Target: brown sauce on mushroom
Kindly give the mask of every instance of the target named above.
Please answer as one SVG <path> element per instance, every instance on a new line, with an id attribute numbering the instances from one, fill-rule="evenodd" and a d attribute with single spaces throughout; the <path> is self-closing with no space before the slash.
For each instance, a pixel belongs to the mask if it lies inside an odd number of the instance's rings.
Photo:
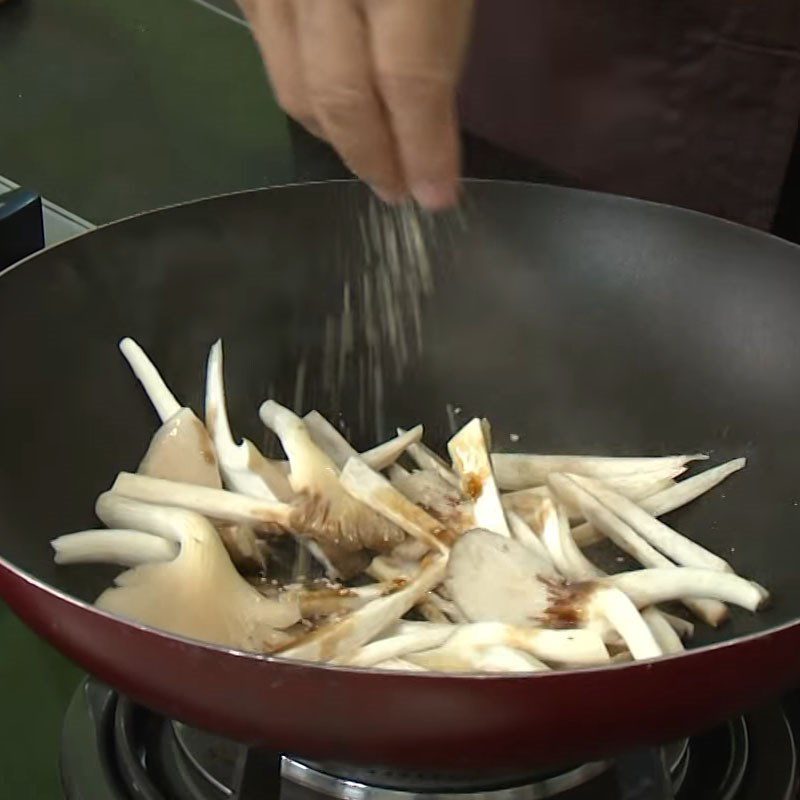
<path id="1" fill-rule="evenodd" d="M 468 473 L 463 476 L 462 486 L 464 492 L 470 500 L 475 501 L 482 495 L 484 486 L 481 476 L 475 473 Z"/>
<path id="2" fill-rule="evenodd" d="M 593 582 L 581 582 L 565 584 L 543 578 L 539 578 L 547 587 L 550 604 L 542 615 L 542 623 L 551 628 L 573 628 L 578 627 L 586 621 L 586 606 L 596 587 Z"/>

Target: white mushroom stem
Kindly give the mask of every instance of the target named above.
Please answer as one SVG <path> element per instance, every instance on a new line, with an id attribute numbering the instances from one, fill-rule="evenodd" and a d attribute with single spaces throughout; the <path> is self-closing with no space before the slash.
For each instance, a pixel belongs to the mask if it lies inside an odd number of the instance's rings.
<path id="1" fill-rule="evenodd" d="M 641 500 L 676 484 L 674 479 L 685 472 L 686 468 L 666 467 L 640 473 L 625 474 L 616 476 L 612 476 L 602 479 L 602 483 L 620 494 L 632 500 Z"/>
<path id="2" fill-rule="evenodd" d="M 488 423 L 476 417 L 449 440 L 448 449 L 456 471 L 461 479 L 461 491 L 473 501 L 473 511 L 476 525 L 508 538 L 511 536 L 503 507 L 494 477 L 489 452 Z"/>
<path id="3" fill-rule="evenodd" d="M 391 556 L 402 561 L 417 562 L 428 552 L 435 548 L 424 541 L 410 538 L 396 547 L 392 552 Z"/>
<path id="4" fill-rule="evenodd" d="M 416 563 L 410 563 L 406 561 L 398 562 L 394 559 L 383 556 L 376 556 L 364 572 L 376 581 L 387 582 L 405 583 L 413 575 L 417 569 Z M 452 621 L 436 601 L 435 603 L 435 592 L 431 591 L 424 595 L 417 604 L 417 608 L 427 621 L 437 623 L 448 624 Z M 422 559 L 423 555 L 418 560 Z"/>
<path id="5" fill-rule="evenodd" d="M 639 608 L 689 597 L 711 598 L 734 604 L 753 612 L 763 609 L 768 605 L 770 597 L 766 589 L 753 582 L 733 574 L 701 569 L 682 567 L 684 568 L 646 569 L 618 574 L 605 579 L 628 595 Z"/>
<path id="6" fill-rule="evenodd" d="M 405 656 L 412 653 L 437 647 L 446 641 L 455 631 L 455 625 L 449 631 L 446 626 L 428 626 L 415 629 L 415 631 L 374 641 L 364 646 L 349 657 L 341 659 L 337 662 L 356 667 L 370 667 L 386 660 Z"/>
<path id="7" fill-rule="evenodd" d="M 294 508 L 287 504 L 259 499 L 220 489 L 214 489 L 123 472 L 119 475 L 110 490 L 116 494 L 143 502 L 189 510 L 218 521 L 246 524 L 258 530 L 278 531 L 289 531 L 292 527 Z"/>
<path id="8" fill-rule="evenodd" d="M 429 591 L 442 581 L 446 569 L 447 557 L 435 554 L 423 561 L 420 570 L 405 586 L 394 593 L 371 602 L 342 619 L 322 627 L 305 637 L 298 643 L 283 651 L 284 657 L 312 661 L 328 661 L 351 656 L 359 648 L 377 636 L 408 612 Z"/>
<path id="9" fill-rule="evenodd" d="M 441 538 L 446 537 L 447 532 L 440 523 L 408 499 L 400 492 L 384 477 L 371 469 L 359 458 L 350 458 L 341 474 L 341 485 L 352 495 L 374 511 L 392 522 L 407 534 L 430 548 L 446 553 L 447 547 Z"/>
<path id="10" fill-rule="evenodd" d="M 642 509 L 654 516 L 661 516 L 686 504 L 706 493 L 726 479 L 746 466 L 746 458 L 737 458 L 679 482 L 674 485 L 644 499 L 640 503 Z"/>
<path id="11" fill-rule="evenodd" d="M 460 484 L 458 476 L 454 473 L 450 466 L 433 451 L 428 448 L 424 443 L 419 442 L 409 445 L 406 452 L 409 456 L 417 465 L 421 469 L 426 469 L 434 471 L 444 480 L 455 488 L 459 488 Z M 398 429 L 398 433 L 401 434 L 407 432 L 402 429 Z"/>
<path id="12" fill-rule="evenodd" d="M 650 472 L 611 476 L 603 480 L 603 484 L 628 498 L 638 502 L 676 485 L 673 479 L 686 468 L 679 469 L 655 470 Z M 506 493 L 500 496 L 505 509 L 515 511 L 525 518 L 537 512 L 541 500 L 552 495 L 547 485 L 543 485 Z M 580 522 L 583 518 L 579 510 L 568 506 L 567 509 L 571 522 Z"/>
<path id="13" fill-rule="evenodd" d="M 662 516 L 693 501 L 718 485 L 730 476 L 742 469 L 746 464 L 746 458 L 738 458 L 676 483 L 671 486 L 638 501 L 642 509 L 654 516 Z M 604 536 L 587 522 L 573 529 L 573 535 L 579 546 L 584 547 L 601 540 Z"/>
<path id="14" fill-rule="evenodd" d="M 156 432 L 137 470 L 139 474 L 155 478 L 218 489 L 223 485 L 214 441 L 206 428 L 190 408 L 183 407 L 168 418 Z M 248 571 L 265 569 L 265 561 L 251 529 L 245 526 L 227 525 L 220 528 L 222 540 L 235 563 Z M 160 411 L 167 414 L 173 407 L 174 398 L 141 348 L 130 340 L 124 340 L 120 348 L 131 361 Z"/>
<path id="15" fill-rule="evenodd" d="M 178 554 L 179 548 L 175 542 L 166 540 L 161 537 L 138 531 L 119 529 L 100 529 L 63 535 L 50 542 L 55 552 L 55 562 L 59 564 L 99 563 L 116 564 L 128 567 L 144 564 L 171 560 Z"/>
<path id="16" fill-rule="evenodd" d="M 404 659 L 397 658 L 395 659 L 388 659 L 385 661 L 374 665 L 374 669 L 397 671 L 416 672 L 427 672 L 427 669 Z"/>
<path id="17" fill-rule="evenodd" d="M 128 362 L 134 374 L 142 385 L 161 421 L 165 422 L 180 411 L 181 406 L 166 384 L 159 372 L 142 348 L 132 338 L 124 338 L 119 345 L 119 349 Z"/>
<path id="18" fill-rule="evenodd" d="M 502 645 L 486 646 L 452 645 L 447 643 L 437 648 L 409 655 L 408 659 L 420 666 L 440 672 L 479 673 L 527 673 L 545 671 L 549 668 L 540 661 L 527 654 Z"/>
<path id="19" fill-rule="evenodd" d="M 503 494 L 501 494 L 501 502 L 508 518 L 508 513 L 514 512 L 530 526 L 540 510 L 543 502 L 548 499 L 553 500 L 553 494 L 547 486 L 538 486 Z M 565 504 L 570 521 L 577 523 L 584 520 L 580 510 Z"/>
<path id="20" fill-rule="evenodd" d="M 137 471 L 153 477 L 183 481 L 216 488 L 221 487 L 221 483 L 214 446 L 205 427 L 190 408 L 181 407 L 156 368 L 139 345 L 129 337 L 121 341 L 119 347 L 135 375 L 139 379 L 163 423 L 154 435 Z"/>
<path id="21" fill-rule="evenodd" d="M 449 621 L 453 623 L 463 623 L 467 621 L 464 615 L 455 603 L 442 597 L 438 589 L 427 594 L 428 602 L 440 611 L 445 617 Z"/>
<path id="22" fill-rule="evenodd" d="M 513 539 L 532 552 L 543 563 L 551 566 L 553 576 L 559 572 L 547 548 L 541 539 L 523 519 L 514 512 L 507 512 L 507 517 Z"/>
<path id="23" fill-rule="evenodd" d="M 246 439 L 237 445 L 233 439 L 228 417 L 223 374 L 223 354 L 221 340 L 212 347 L 208 360 L 206 390 L 206 422 L 214 440 L 227 486 L 237 492 L 266 500 L 290 501 L 294 494 L 284 462 L 275 462 L 265 457 L 252 442 Z M 309 553 L 323 566 L 330 577 L 336 578 L 340 576 L 340 572 L 318 543 L 305 539 L 298 539 L 305 552 Z"/>
<path id="24" fill-rule="evenodd" d="M 341 469 L 350 457 L 359 456 L 373 469 L 382 470 L 389 467 L 412 445 L 420 441 L 423 433 L 423 426 L 419 425 L 408 431 L 399 431 L 396 437 L 359 454 L 333 424 L 317 411 L 313 410 L 304 416 L 303 420 L 314 443 L 333 460 L 337 467 Z"/>
<path id="25" fill-rule="evenodd" d="M 629 597 L 618 589 L 603 587 L 595 590 L 592 594 L 589 606 L 589 613 L 604 618 L 621 636 L 634 659 L 639 660 L 660 657 L 663 653 L 647 623 Z"/>
<path id="26" fill-rule="evenodd" d="M 685 648 L 679 636 L 664 614 L 653 608 L 649 608 L 642 611 L 642 616 L 647 624 L 656 642 L 664 654 L 671 654 L 683 652 Z"/>
<path id="27" fill-rule="evenodd" d="M 523 673 L 546 671 L 550 669 L 547 665 L 527 653 L 502 645 L 488 647 L 478 652 L 475 662 L 475 668 L 478 672 Z"/>
<path id="28" fill-rule="evenodd" d="M 391 465 L 412 445 L 420 442 L 423 434 L 423 425 L 418 425 L 407 431 L 398 433 L 398 436 L 362 453 L 361 458 L 367 465 L 376 470 L 384 470 Z"/>
<path id="29" fill-rule="evenodd" d="M 554 473 L 549 478 L 550 487 L 559 499 L 579 507 L 586 518 L 596 527 L 601 530 L 619 547 L 641 563 L 645 565 L 667 559 L 626 523 L 621 520 L 591 493 L 571 476 Z"/>
<path id="30" fill-rule="evenodd" d="M 602 504 L 639 534 L 643 538 L 672 560 L 683 566 L 722 571 L 732 571 L 730 565 L 723 559 L 664 524 L 630 500 L 606 488 L 598 482 L 576 475 L 570 477 L 598 500 Z"/>
<path id="31" fill-rule="evenodd" d="M 587 581 L 606 576 L 604 572 L 589 561 L 574 541 L 563 506 L 558 508 L 548 500 L 542 507 L 540 528 L 543 541 L 560 564 L 559 571 L 572 582 Z M 630 601 L 613 596 L 602 597 L 598 609 L 614 631 L 622 636 L 634 658 L 638 659 L 654 657 L 653 641 L 643 633 L 641 616 L 631 613 Z M 649 619 L 644 620 L 655 637 L 654 624 L 661 630 L 665 624 L 675 636 L 670 625 L 658 609 L 648 609 Z M 654 642 L 661 648 L 661 641 L 656 637 Z"/>
<path id="32" fill-rule="evenodd" d="M 97 500 L 96 513 L 107 525 L 149 533 L 180 545 L 176 558 L 166 562 L 140 565 L 118 576 L 117 587 L 105 591 L 96 602 L 100 608 L 170 632 L 229 647 L 260 652 L 269 651 L 287 641 L 282 630 L 296 624 L 301 617 L 295 598 L 283 597 L 275 600 L 264 597 L 237 573 L 213 526 L 202 516 L 188 511 L 143 503 L 107 493 Z"/>
<path id="33" fill-rule="evenodd" d="M 302 615 L 305 619 L 310 619 L 338 614 L 349 613 L 376 599 L 396 591 L 398 587 L 386 582 L 382 582 L 359 587 L 340 587 L 313 589 L 304 589 L 294 590 L 287 586 L 287 591 L 291 592 L 296 591 L 297 598 Z"/>
<path id="34" fill-rule="evenodd" d="M 678 568 L 674 563 L 644 540 L 639 534 L 604 506 L 592 495 L 571 478 L 558 474 L 553 474 L 549 480 L 554 491 L 558 496 L 579 506 L 593 527 L 601 531 L 619 547 L 648 568 Z M 729 616 L 726 607 L 716 600 L 694 596 L 683 598 L 684 604 L 701 619 L 715 627 L 722 623 Z"/>
<path id="35" fill-rule="evenodd" d="M 548 499 L 542 506 L 539 526 L 543 542 L 553 557 L 561 574 L 571 581 L 587 581 L 606 576 L 604 572 L 589 561 L 575 543 L 572 537 L 563 507 L 558 508 Z M 638 659 L 654 657 L 653 640 L 643 633 L 642 620 L 638 614 L 631 613 L 630 600 L 613 596 L 601 597 L 597 609 L 610 625 L 625 641 L 634 657 Z M 648 609 L 649 617 L 657 622 L 659 631 L 664 625 L 671 627 L 657 609 Z M 654 635 L 653 627 L 648 618 L 647 623 Z M 660 647 L 660 642 L 657 637 L 654 642 Z"/>
<path id="36" fill-rule="evenodd" d="M 657 457 L 612 457 L 522 454 L 495 454 L 491 456 L 498 485 L 504 491 L 518 490 L 545 484 L 550 474 L 569 472 L 603 480 L 623 476 L 639 475 L 661 471 L 660 478 L 664 478 L 664 471 L 669 474 L 676 470 L 680 471 L 693 461 L 707 459 L 706 455 L 700 454 Z"/>
<path id="37" fill-rule="evenodd" d="M 338 469 L 334 461 L 315 444 L 303 420 L 288 409 L 274 401 L 268 400 L 259 408 L 259 415 L 263 423 L 278 436 L 289 460 L 290 468 L 289 480 L 294 491 L 316 491 L 321 483 L 325 488 L 338 489 Z"/>
<path id="38" fill-rule="evenodd" d="M 422 630 L 430 630 L 434 629 L 443 630 L 448 630 L 451 634 L 455 632 L 453 625 L 449 623 L 434 624 L 427 622 L 412 620 L 401 619 L 385 631 L 387 637 L 392 636 L 403 636 L 411 634 L 415 634 Z"/>
<path id="39" fill-rule="evenodd" d="M 98 518 L 111 529 L 124 527 L 157 536 L 181 546 L 186 537 L 186 533 L 196 522 L 197 515 L 177 509 L 142 502 L 111 492 L 105 492 L 99 496 L 95 504 L 95 512 Z"/>
<path id="40" fill-rule="evenodd" d="M 303 417 L 303 421 L 310 436 L 316 446 L 323 452 L 341 469 L 348 459 L 359 454 L 335 426 L 317 410 L 312 410 Z"/>
<path id="41" fill-rule="evenodd" d="M 397 481 L 408 477 L 413 473 L 399 464 L 394 463 L 386 471 L 387 476 L 394 485 Z"/>
<path id="42" fill-rule="evenodd" d="M 541 540 L 557 569 L 563 576 L 572 581 L 579 581 L 599 577 L 602 573 L 584 555 L 575 543 L 572 537 L 565 509 L 561 504 L 557 505 L 549 499 L 545 499 L 542 504 L 537 527 L 540 533 Z"/>
<path id="43" fill-rule="evenodd" d="M 189 510 L 209 518 L 220 524 L 220 533 L 229 548 L 235 549 L 239 556 L 253 564 L 263 563 L 256 553 L 251 551 L 252 537 L 249 530 L 271 532 L 295 532 L 304 517 L 302 506 L 298 507 L 260 499 L 229 491 L 158 479 L 130 473 L 120 473 L 111 490 L 116 494 L 147 503 Z M 310 550 L 314 543 L 308 541 L 307 545 Z M 227 531 L 224 525 L 231 526 Z M 321 552 L 317 557 L 322 560 Z"/>
<path id="44" fill-rule="evenodd" d="M 207 365 L 205 408 L 206 424 L 215 445 L 223 477 L 228 488 L 245 495 L 272 501 L 289 499 L 291 492 L 287 479 L 276 469 L 271 471 L 258 468 L 265 459 L 252 442 L 244 440 L 238 444 L 234 441 L 228 417 L 224 380 L 222 343 L 219 339 L 211 348 Z M 267 480 L 271 475 L 272 481 Z"/>
<path id="45" fill-rule="evenodd" d="M 307 574 L 309 563 L 309 556 L 313 557 L 323 567 L 328 578 L 335 581 L 343 580 L 343 575 L 341 570 L 336 567 L 331 559 L 320 546 L 317 542 L 306 537 L 296 537 L 296 540 L 302 544 L 302 548 L 298 551 L 293 567 L 295 575 L 302 575 Z"/>
<path id="46" fill-rule="evenodd" d="M 366 574 L 378 581 L 386 582 L 400 580 L 406 581 L 410 575 L 413 575 L 416 569 L 416 564 L 405 561 L 398 561 L 390 557 L 384 556 L 376 556 L 370 563 L 366 570 Z"/>
<path id="47" fill-rule="evenodd" d="M 436 593 L 443 598 L 447 600 L 453 600 L 445 584 L 443 583 L 436 589 Z"/>
<path id="48" fill-rule="evenodd" d="M 425 597 L 426 598 L 418 603 L 416 607 L 420 614 L 428 621 L 432 623 L 443 624 L 450 624 L 451 621 L 444 612 L 437 607 L 430 599 L 433 595 L 429 592 Z"/>
<path id="49" fill-rule="evenodd" d="M 695 628 L 694 624 L 689 621 L 675 615 L 659 610 L 660 615 L 672 628 L 675 632 L 682 640 L 689 639 L 694 635 Z"/>
<path id="50" fill-rule="evenodd" d="M 556 630 L 510 625 L 493 622 L 482 622 L 449 627 L 456 628 L 444 646 L 448 656 L 473 652 L 477 649 L 498 646 L 503 646 L 527 653 L 542 662 L 554 665 L 565 665 L 576 667 L 609 663 L 609 654 L 601 638 L 596 632 L 588 630 Z M 433 669 L 440 668 L 427 659 L 417 658 L 417 654 L 407 655 L 408 659 Z"/>

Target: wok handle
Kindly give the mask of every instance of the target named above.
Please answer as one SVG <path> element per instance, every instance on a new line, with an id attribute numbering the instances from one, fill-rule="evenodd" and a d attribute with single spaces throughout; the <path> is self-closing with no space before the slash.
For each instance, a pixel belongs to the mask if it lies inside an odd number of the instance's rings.
<path id="1" fill-rule="evenodd" d="M 0 269 L 3 269 L 43 248 L 45 243 L 44 236 L 44 226 L 41 197 L 33 192 L 19 188 L 0 195 Z"/>

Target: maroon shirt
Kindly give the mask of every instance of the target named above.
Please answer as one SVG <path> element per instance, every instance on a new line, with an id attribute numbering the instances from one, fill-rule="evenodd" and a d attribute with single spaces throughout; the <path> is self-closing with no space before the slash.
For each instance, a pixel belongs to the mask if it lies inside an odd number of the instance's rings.
<path id="1" fill-rule="evenodd" d="M 800 118 L 800 0 L 479 0 L 473 42 L 464 78 L 461 107 L 465 127 L 473 133 L 569 177 L 582 186 L 685 206 L 764 228 L 771 223 Z"/>

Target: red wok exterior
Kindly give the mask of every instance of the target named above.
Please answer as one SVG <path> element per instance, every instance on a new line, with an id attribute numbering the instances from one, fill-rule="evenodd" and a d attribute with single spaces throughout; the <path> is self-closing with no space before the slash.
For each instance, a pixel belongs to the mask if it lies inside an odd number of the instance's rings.
<path id="1" fill-rule="evenodd" d="M 0 560 L 0 593 L 24 622 L 83 668 L 138 702 L 172 718 L 251 744 L 310 758 L 360 764 L 489 770 L 564 765 L 676 738 L 727 718 L 789 686 L 800 674 L 800 622 L 765 634 L 648 663 L 519 677 L 463 677 L 350 670 L 299 664 L 222 650 L 176 638 L 118 620 L 52 590 Z"/>

